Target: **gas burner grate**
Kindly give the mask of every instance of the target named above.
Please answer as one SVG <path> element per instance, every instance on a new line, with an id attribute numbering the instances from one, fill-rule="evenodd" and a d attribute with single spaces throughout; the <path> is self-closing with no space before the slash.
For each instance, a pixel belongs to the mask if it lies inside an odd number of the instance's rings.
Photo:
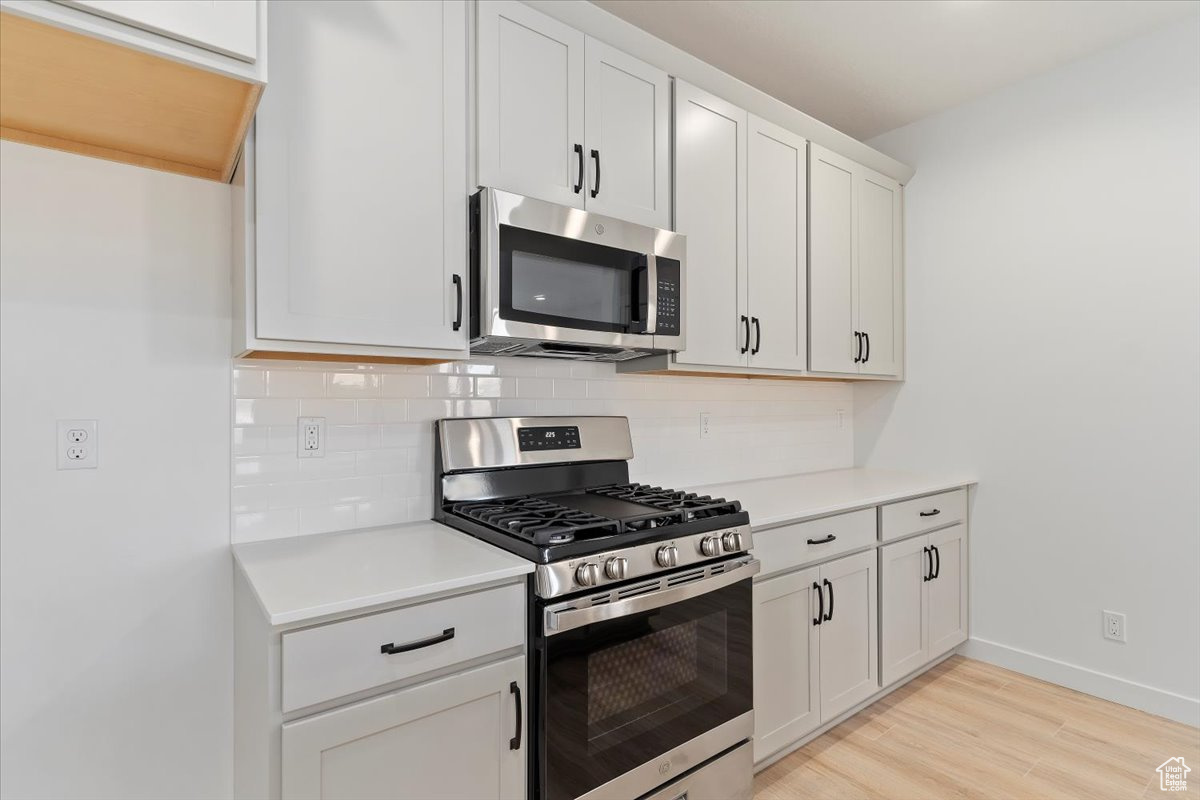
<path id="1" fill-rule="evenodd" d="M 504 500 L 458 503 L 450 507 L 453 512 L 526 540 L 536 545 L 562 544 L 576 539 L 617 534 L 623 529 L 620 522 L 532 497 L 517 497 Z"/>
<path id="2" fill-rule="evenodd" d="M 679 514 L 682 522 L 719 516 L 740 512 L 741 502 L 681 491 L 673 490 L 637 483 L 632 483 L 591 489 L 590 493 L 602 495 L 626 501 L 655 507 Z"/>

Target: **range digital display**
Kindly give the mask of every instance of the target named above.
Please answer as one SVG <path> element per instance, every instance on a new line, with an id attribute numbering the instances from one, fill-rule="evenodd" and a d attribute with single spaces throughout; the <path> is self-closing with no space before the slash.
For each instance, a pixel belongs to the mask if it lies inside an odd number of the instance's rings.
<path id="1" fill-rule="evenodd" d="M 518 443 L 520 451 L 560 450 L 565 449 L 577 449 L 581 447 L 580 442 L 579 430 L 577 426 L 554 426 L 550 427 L 528 427 L 518 428 Z"/>

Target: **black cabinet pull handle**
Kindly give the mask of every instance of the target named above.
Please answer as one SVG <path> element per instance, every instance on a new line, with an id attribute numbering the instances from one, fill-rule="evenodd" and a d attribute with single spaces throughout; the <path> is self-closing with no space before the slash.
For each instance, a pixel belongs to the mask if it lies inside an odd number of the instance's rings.
<path id="1" fill-rule="evenodd" d="M 744 337 L 745 345 L 740 348 L 740 353 L 745 354 L 750 348 L 750 327 L 749 318 L 745 315 L 741 315 L 740 319 L 742 324 L 744 327 Z"/>
<path id="2" fill-rule="evenodd" d="M 834 603 L 834 591 L 833 584 L 827 579 L 823 579 L 823 584 L 827 586 L 829 590 L 829 607 L 822 621 L 831 621 L 833 617 Z"/>
<path id="3" fill-rule="evenodd" d="M 854 364 L 860 363 L 862 351 L 862 334 L 856 330 L 854 333 L 856 340 L 856 354 L 853 361 Z"/>
<path id="4" fill-rule="evenodd" d="M 596 172 L 595 173 L 595 182 L 590 192 L 590 196 L 593 198 L 597 197 L 600 187 L 601 175 L 600 158 L 598 150 L 592 148 L 591 155 L 595 163 Z"/>
<path id="5" fill-rule="evenodd" d="M 813 626 L 820 626 L 824 613 L 824 595 L 820 585 L 814 581 L 811 587 L 818 593 L 819 606 L 817 615 L 813 620 Z"/>
<path id="6" fill-rule="evenodd" d="M 935 546 L 930 546 L 934 559 L 936 559 L 934 567 L 931 576 L 931 580 L 936 579 L 940 576 L 940 550 Z"/>
<path id="7" fill-rule="evenodd" d="M 456 290 L 456 317 L 452 325 L 452 330 L 456 331 L 460 330 L 462 324 L 463 310 L 463 281 L 460 275 L 454 273 L 452 280 Z"/>
<path id="8" fill-rule="evenodd" d="M 806 540 L 807 544 L 811 545 L 815 545 L 827 543 L 831 542 L 836 540 L 836 536 L 832 534 L 828 534 L 828 535 L 820 539 L 813 539 L 811 538 Z"/>
<path id="9" fill-rule="evenodd" d="M 870 346 L 869 333 L 863 332 L 862 336 L 865 344 L 865 354 L 862 359 L 862 363 L 866 363 L 869 361 L 870 353 Z"/>
<path id="10" fill-rule="evenodd" d="M 423 639 L 398 645 L 391 643 L 384 644 L 380 646 L 380 653 L 389 655 L 406 652 L 424 648 L 453 639 L 455 635 L 455 628 L 451 627 L 443 630 L 442 634 L 433 636 Z"/>
<path id="11" fill-rule="evenodd" d="M 581 144 L 574 144 L 574 151 L 577 157 L 578 169 L 577 181 L 573 188 L 573 192 L 577 194 L 581 191 L 583 185 L 584 161 L 583 148 Z"/>
<path id="12" fill-rule="evenodd" d="M 519 750 L 521 742 L 523 722 L 521 689 L 517 682 L 514 681 L 510 683 L 510 694 L 515 695 L 515 709 L 516 717 L 515 734 L 509 741 L 510 750 Z"/>
<path id="13" fill-rule="evenodd" d="M 755 329 L 755 344 L 751 351 L 752 355 L 757 353 L 760 349 L 761 345 L 761 327 L 759 318 L 755 317 L 752 317 L 753 324 Z"/>
<path id="14" fill-rule="evenodd" d="M 931 580 L 933 560 L 932 559 L 932 554 L 929 547 L 922 547 L 922 560 L 923 574 L 922 581 L 927 582 Z"/>
<path id="15" fill-rule="evenodd" d="M 930 511 L 925 511 L 919 512 L 919 517 L 931 517 L 936 516 L 940 514 L 940 509 L 935 508 Z"/>

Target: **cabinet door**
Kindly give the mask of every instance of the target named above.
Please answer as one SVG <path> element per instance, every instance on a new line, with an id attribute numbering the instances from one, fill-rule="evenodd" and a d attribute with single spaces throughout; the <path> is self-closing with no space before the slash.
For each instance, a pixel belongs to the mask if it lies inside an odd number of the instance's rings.
<path id="1" fill-rule="evenodd" d="M 686 297 L 686 351 L 678 354 L 677 363 L 723 366 L 745 366 L 746 328 L 741 318 L 746 312 L 746 180 L 747 112 L 676 79 L 674 100 L 675 118 L 675 229 L 687 236 Z"/>
<path id="2" fill-rule="evenodd" d="M 854 163 L 810 142 L 809 209 L 809 369 L 818 372 L 858 373 L 858 365 L 855 360 L 858 350 L 855 333 L 856 261 L 855 202 L 856 184 Z"/>
<path id="3" fill-rule="evenodd" d="M 929 543 L 935 553 L 936 577 L 928 582 L 929 657 L 934 658 L 968 639 L 968 603 L 966 527 L 959 524 L 928 535 Z"/>
<path id="4" fill-rule="evenodd" d="M 754 760 L 759 761 L 802 737 L 820 724 L 819 690 L 818 628 L 814 621 L 818 615 L 818 567 L 769 579 L 755 585 L 753 618 L 755 735 L 754 742 Z"/>
<path id="5" fill-rule="evenodd" d="M 670 228 L 669 189 L 670 172 L 669 163 L 669 77 L 666 73 L 590 37 L 586 41 L 586 102 L 587 210 L 658 228 Z"/>
<path id="6" fill-rule="evenodd" d="M 826 619 L 819 627 L 820 683 L 821 723 L 827 722 L 878 691 L 877 668 L 877 572 L 875 552 L 869 551 L 830 562 L 820 568 L 821 585 L 825 589 Z"/>
<path id="7" fill-rule="evenodd" d="M 807 157 L 804 138 L 750 115 L 748 124 L 747 215 L 748 311 L 753 325 L 749 366 L 788 370 L 804 370 L 807 362 L 806 235 Z"/>
<path id="8" fill-rule="evenodd" d="M 300 2 L 271 5 L 271 90 L 264 95 L 256 120 L 256 333 L 259 338 L 463 351 L 467 325 L 452 329 L 458 312 L 453 275 L 466 276 L 466 3 L 426 0 L 413 2 Z"/>
<path id="9" fill-rule="evenodd" d="M 928 662 L 929 652 L 928 621 L 926 611 L 929 564 L 927 553 L 928 536 L 920 536 L 884 547 L 879 550 L 880 579 L 881 685 L 886 686 Z"/>
<path id="10" fill-rule="evenodd" d="M 899 350 L 903 340 L 897 335 L 901 316 L 901 191 L 898 183 L 864 169 L 858 184 L 858 250 L 857 254 L 858 320 L 856 328 L 867 336 L 864 362 L 859 365 L 860 374 L 895 375 L 899 373 L 901 358 Z"/>
<path id="11" fill-rule="evenodd" d="M 282 725 L 282 799 L 287 800 L 403 800 L 509 800 L 525 796 L 525 743 L 511 750 L 510 739 L 517 733 L 518 697 L 523 697 L 525 659 L 517 657 Z M 514 683 L 522 690 L 520 694 L 511 690 Z"/>
<path id="12" fill-rule="evenodd" d="M 583 166 L 584 156 L 584 34 L 515 0 L 491 0 L 478 3 L 478 147 L 480 184 L 565 205 L 584 208 Z"/>
<path id="13" fill-rule="evenodd" d="M 210 50 L 223 53 L 248 62 L 255 61 L 257 53 L 257 0 L 173 0 L 169 2 L 147 2 L 143 0 L 77 0 L 66 4 L 123 22 Z"/>

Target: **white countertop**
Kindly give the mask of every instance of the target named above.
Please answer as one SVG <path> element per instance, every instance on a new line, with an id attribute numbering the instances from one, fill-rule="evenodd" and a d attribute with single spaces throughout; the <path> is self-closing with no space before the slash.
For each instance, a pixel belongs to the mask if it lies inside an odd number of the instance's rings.
<path id="1" fill-rule="evenodd" d="M 749 514 L 752 529 L 762 529 L 845 511 L 891 502 L 925 494 L 971 485 L 978 482 L 973 476 L 959 473 L 935 474 L 919 474 L 887 470 L 865 469 L 845 469 L 691 487 L 690 491 L 738 500 Z"/>
<path id="2" fill-rule="evenodd" d="M 287 624 L 445 592 L 532 573 L 534 563 L 438 523 L 426 521 L 386 527 L 239 544 L 233 547 L 234 555 L 272 626 Z"/>

